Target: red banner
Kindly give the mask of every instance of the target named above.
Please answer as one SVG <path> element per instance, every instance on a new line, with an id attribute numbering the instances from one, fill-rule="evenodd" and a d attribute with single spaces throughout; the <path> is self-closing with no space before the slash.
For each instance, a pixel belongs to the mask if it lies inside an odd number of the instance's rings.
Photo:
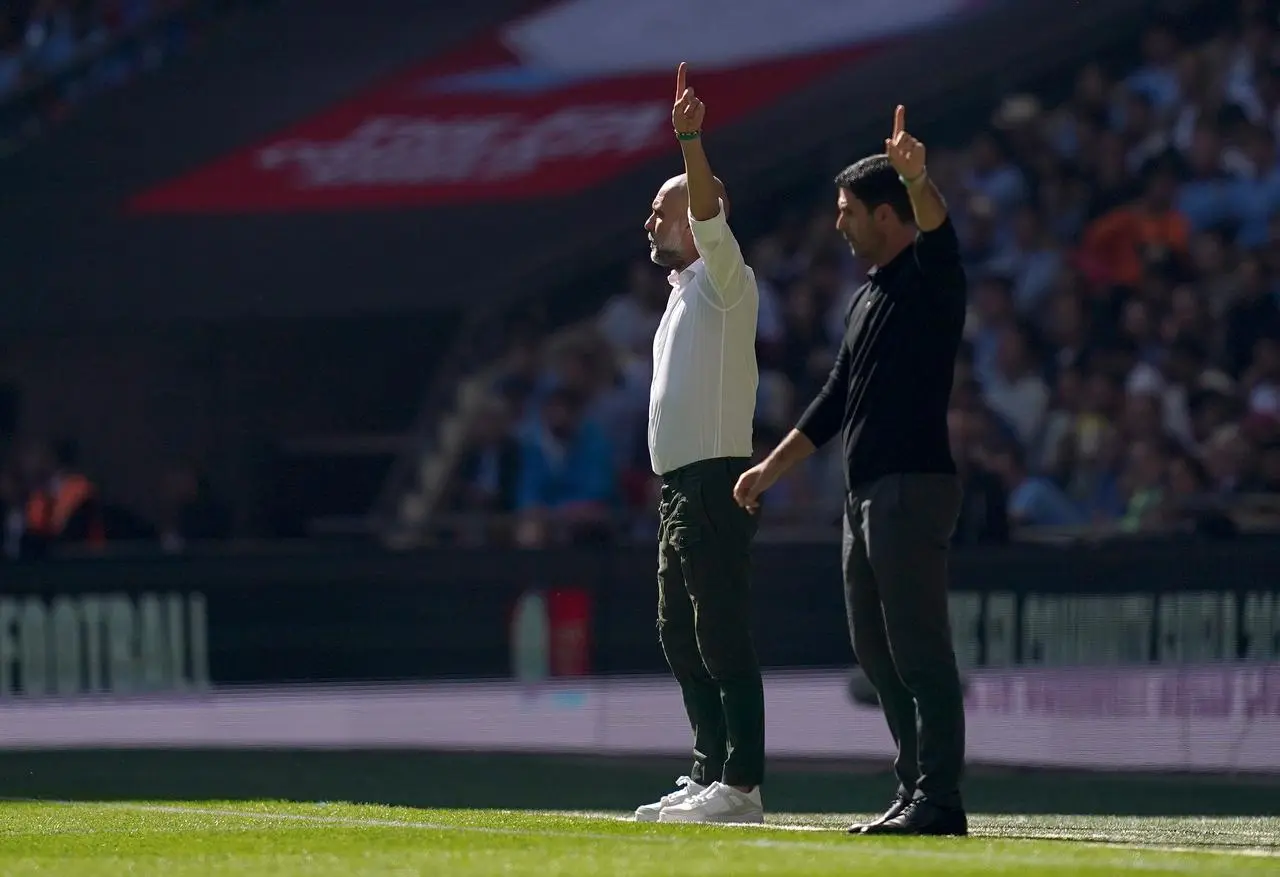
<path id="1" fill-rule="evenodd" d="M 559 0 L 503 25 L 455 53 L 420 66 L 268 139 L 134 198 L 132 211 L 193 213 L 327 210 L 556 196 L 585 189 L 674 148 L 670 127 L 676 60 L 691 60 L 690 82 L 707 104 L 711 130 L 741 118 L 889 43 L 983 5 L 987 0 L 851 0 L 838 4 L 813 0 L 723 0 L 690 5 L 684 0 Z"/>
<path id="2" fill-rule="evenodd" d="M 133 211 L 195 213 L 327 210 L 553 196 L 583 189 L 613 177 L 644 160 L 674 148 L 669 126 L 675 76 L 649 73 L 566 83 L 534 90 L 435 90 L 432 83 L 447 83 L 458 74 L 488 70 L 513 60 L 500 43 L 492 38 L 457 55 L 416 70 L 267 140 L 136 197 L 129 206 Z M 715 72 L 691 71 L 690 82 L 707 104 L 709 128 L 724 126 L 872 50 L 864 46 Z"/>

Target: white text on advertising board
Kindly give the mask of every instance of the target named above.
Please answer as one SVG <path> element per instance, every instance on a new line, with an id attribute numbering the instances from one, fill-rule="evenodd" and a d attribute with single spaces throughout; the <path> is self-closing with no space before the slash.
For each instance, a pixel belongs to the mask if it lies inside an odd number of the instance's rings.
<path id="1" fill-rule="evenodd" d="M 208 638 L 205 599 L 202 594 L 97 594 L 60 596 L 47 600 L 38 597 L 0 598 L 0 698 L 56 696 L 99 693 L 135 694 L 203 689 L 209 686 Z"/>
<path id="2" fill-rule="evenodd" d="M 1280 660 L 1280 594 L 1252 591 L 1241 598 L 1232 591 L 1220 592 L 1125 593 L 1094 595 L 1068 594 L 1029 594 L 1023 597 L 1019 617 L 1017 596 L 1012 592 L 952 593 L 950 604 L 957 657 L 966 666 L 1004 667 L 1016 664 L 1064 667 L 1158 663 L 1195 663 L 1238 660 L 1262 662 Z"/>

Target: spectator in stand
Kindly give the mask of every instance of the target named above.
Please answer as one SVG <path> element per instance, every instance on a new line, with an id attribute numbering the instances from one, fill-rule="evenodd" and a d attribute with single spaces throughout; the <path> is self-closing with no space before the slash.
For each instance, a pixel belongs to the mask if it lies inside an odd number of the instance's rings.
<path id="1" fill-rule="evenodd" d="M 999 477 L 1008 496 L 1008 520 L 1019 526 L 1042 526 L 1057 527 L 1078 526 L 1088 521 L 1081 510 L 1051 479 L 1033 474 L 1029 471 L 1022 450 L 1016 445 L 1010 444 L 998 450 L 980 453 L 976 461 Z"/>
<path id="2" fill-rule="evenodd" d="M 1015 530 L 1041 518 L 1148 532 L 1188 522 L 1170 511 L 1200 483 L 1223 504 L 1277 485 L 1264 471 L 1280 426 L 1280 62 L 1276 23 L 1249 0 L 1220 31 L 1163 20 L 1147 28 L 1130 69 L 1110 71 L 1099 61 L 1084 65 L 1067 102 L 1047 110 L 1033 95 L 1010 95 L 963 150 L 935 149 L 933 178 L 951 203 L 966 268 L 974 280 L 965 334 L 968 346 L 957 363 L 952 405 L 960 422 L 952 437 L 976 495 L 994 496 L 994 469 L 1006 474 L 1011 453 L 1021 491 L 1011 522 Z M 756 418 L 761 435 L 792 422 L 806 386 L 830 364 L 850 295 L 867 269 L 834 240 L 825 203 L 807 215 L 793 200 L 774 228 L 748 245 L 762 291 L 757 343 L 761 372 Z M 831 472 L 816 459 L 785 499 L 787 517 L 826 526 Z M 632 322 L 618 301 L 601 324 L 621 362 Z M 963 534 L 999 529 L 976 510 L 992 506 L 985 498 L 961 517 Z M 651 481 L 638 473 L 627 493 L 634 503 L 647 504 Z M 1079 513 L 1045 511 L 1044 497 L 1064 498 Z M 616 418 L 599 404 L 598 417 Z"/>
<path id="3" fill-rule="evenodd" d="M 1124 487 L 1127 498 L 1125 513 L 1120 523 L 1122 529 L 1128 532 L 1136 532 L 1158 528 L 1161 523 L 1168 476 L 1172 454 L 1168 445 L 1160 441 L 1138 441 L 1130 447 Z"/>
<path id="4" fill-rule="evenodd" d="M 1018 313 L 1031 317 L 1039 313 L 1047 296 L 1051 293 L 1064 265 L 1063 255 L 1045 227 L 1038 208 L 1028 205 L 1019 209 L 1014 221 L 1010 242 L 987 264 L 987 269 L 999 275 L 1012 279 L 1012 297 Z"/>
<path id="5" fill-rule="evenodd" d="M 1175 454 L 1171 461 L 1167 480 L 1168 488 L 1163 511 L 1163 523 L 1168 526 L 1181 529 L 1188 528 L 1199 534 L 1213 537 L 1228 538 L 1238 532 L 1235 524 L 1221 509 L 1213 497 L 1212 484 L 1208 470 L 1202 462 L 1193 455 L 1183 451 Z"/>
<path id="6" fill-rule="evenodd" d="M 1230 220 L 1231 202 L 1231 181 L 1224 168 L 1222 158 L 1224 149 L 1221 132 L 1212 120 L 1202 119 L 1195 124 L 1185 151 L 1187 170 L 1176 197 L 1177 210 L 1187 218 L 1193 230 L 1197 232 L 1209 231 Z"/>
<path id="7" fill-rule="evenodd" d="M 652 267 L 648 262 L 635 262 L 630 266 L 627 291 L 612 298 L 607 302 L 598 319 L 598 328 L 606 340 L 616 349 L 624 351 L 649 350 L 651 359 L 651 347 L 654 335 L 663 314 L 670 289 L 661 277 L 655 277 Z"/>
<path id="8" fill-rule="evenodd" d="M 1136 287 L 1141 284 L 1146 264 L 1185 256 L 1188 251 L 1190 228 L 1186 218 L 1172 207 L 1177 185 L 1176 172 L 1167 160 L 1155 164 L 1146 171 L 1142 199 L 1108 211 L 1085 230 L 1080 259 L 1091 279 L 1097 283 Z"/>
<path id="9" fill-rule="evenodd" d="M 64 440 L 55 446 L 41 442 L 32 443 L 21 452 L 18 463 L 20 484 L 25 509 L 20 537 L 23 554 L 41 555 L 54 545 L 76 545 L 99 547 L 105 543 L 106 534 L 103 520 L 101 500 L 96 486 L 76 466 L 76 449 L 74 443 Z"/>
<path id="10" fill-rule="evenodd" d="M 511 431 L 510 411 L 504 399 L 493 398 L 486 401 L 473 424 L 466 451 L 460 464 L 455 494 L 451 506 L 458 512 L 508 514 L 516 510 L 522 447 Z"/>
<path id="11" fill-rule="evenodd" d="M 1007 422 L 1024 448 L 1036 446 L 1040 437 L 1051 394 L 1042 377 L 1043 368 L 1036 359 L 1030 328 L 1024 324 L 1010 323 L 1003 327 L 999 338 L 995 371 L 986 384 L 986 399 L 992 410 Z"/>
<path id="12" fill-rule="evenodd" d="M 1240 495 L 1250 486 L 1248 482 L 1251 468 L 1251 448 L 1239 424 L 1232 424 L 1219 428 L 1206 443 L 1204 459 L 1217 496 L 1229 498 Z"/>
<path id="13" fill-rule="evenodd" d="M 594 400 L 590 409 L 591 415 L 602 427 L 615 456 L 614 463 L 616 471 L 624 471 L 641 447 L 646 446 L 649 388 L 652 376 L 652 336 L 640 343 L 638 336 L 632 349 L 611 348 L 602 338 L 595 337 L 592 352 L 589 358 L 591 372 L 597 380 L 590 392 Z"/>
<path id="14" fill-rule="evenodd" d="M 1117 520 L 1124 508 L 1120 485 L 1124 440 L 1122 434 L 1113 424 L 1118 421 L 1123 392 L 1119 381 L 1102 370 L 1090 375 L 1085 393 L 1085 399 L 1073 422 L 1073 426 L 1058 450 L 1057 469 L 1044 469 L 1082 511 L 1089 522 L 1101 524 Z"/>
<path id="15" fill-rule="evenodd" d="M 971 306 L 966 325 L 966 339 L 972 347 L 974 375 L 979 382 L 986 385 L 997 377 L 998 366 L 997 362 L 1002 334 L 1016 319 L 1012 282 L 1008 278 L 997 275 L 988 275 L 977 283 L 971 297 Z"/>
<path id="16" fill-rule="evenodd" d="M 163 549 L 170 553 L 182 553 L 191 542 L 223 541 L 230 538 L 232 530 L 232 516 L 230 511 L 214 494 L 206 476 L 192 463 L 180 463 L 169 468 L 163 479 L 162 494 L 164 501 L 164 512 L 159 528 L 159 536 Z"/>
<path id="17" fill-rule="evenodd" d="M 1236 383 L 1222 371 L 1210 370 L 1199 377 L 1189 402 L 1193 439 L 1190 449 L 1207 449 L 1207 444 L 1215 433 L 1221 428 L 1239 420 L 1243 408 Z"/>
<path id="18" fill-rule="evenodd" d="M 1182 444 L 1189 446 L 1194 442 L 1189 404 L 1190 394 L 1206 365 L 1207 354 L 1199 342 L 1192 338 L 1184 336 L 1175 340 L 1164 353 L 1159 367 L 1143 362 L 1136 365 L 1127 378 L 1127 392 L 1132 396 L 1149 396 L 1157 401 L 1157 412 L 1165 434 Z"/>
<path id="19" fill-rule="evenodd" d="M 961 509 L 952 540 L 954 545 L 980 545 L 1003 544 L 1009 539 L 1008 495 L 1001 478 L 980 461 L 982 454 L 975 449 L 973 413 L 954 407 L 949 414 L 948 421 L 952 452 L 964 490 Z"/>
<path id="20" fill-rule="evenodd" d="M 1007 213 L 1020 206 L 1028 196 L 1028 184 L 1023 170 L 1014 163 L 995 132 L 989 131 L 978 135 L 971 147 L 970 169 L 963 183 L 968 194 L 983 196 L 994 208 L 998 215 Z"/>
<path id="21" fill-rule="evenodd" d="M 1268 269 L 1261 256 L 1251 255 L 1242 259 L 1235 275 L 1236 282 L 1234 301 L 1226 308 L 1225 329 L 1226 367 L 1230 374 L 1238 378 L 1244 375 L 1251 363 L 1257 342 L 1265 336 L 1280 334 L 1280 304 L 1273 290 Z"/>
<path id="22" fill-rule="evenodd" d="M 811 398 L 823 386 L 833 361 L 830 342 L 822 316 L 821 302 L 814 287 L 805 281 L 797 281 L 789 288 L 785 316 L 786 335 L 781 357 L 782 373 L 788 379 L 793 395 L 802 398 Z"/>
<path id="23" fill-rule="evenodd" d="M 538 415 L 526 430 L 521 443 L 521 467 L 516 504 L 522 519 L 516 538 L 524 547 L 534 547 L 551 542 L 597 540 L 607 534 L 615 495 L 614 453 L 599 425 L 584 415 L 587 402 L 577 390 L 557 386 L 548 393 Z"/>
<path id="24" fill-rule="evenodd" d="M 1145 63 L 1127 77 L 1125 84 L 1133 93 L 1143 95 L 1155 111 L 1166 114 L 1175 110 L 1182 95 L 1182 82 L 1177 64 L 1178 38 L 1172 28 L 1163 22 L 1151 27 L 1143 37 L 1141 51 Z"/>
<path id="25" fill-rule="evenodd" d="M 1267 416 L 1280 416 L 1280 334 L 1269 334 L 1258 338 L 1253 347 L 1253 356 L 1251 365 L 1242 378 L 1247 394 L 1247 402 L 1250 412 Z"/>
<path id="26" fill-rule="evenodd" d="M 1047 373 L 1051 379 L 1059 379 L 1068 372 L 1074 372 L 1074 378 L 1079 380 L 1079 368 L 1089 352 L 1091 341 L 1090 336 L 1091 322 L 1086 311 L 1085 297 L 1074 288 L 1057 291 L 1049 307 L 1047 323 L 1044 329 L 1053 352 L 1047 364 Z M 1074 276 L 1068 275 L 1069 281 L 1074 281 Z"/>

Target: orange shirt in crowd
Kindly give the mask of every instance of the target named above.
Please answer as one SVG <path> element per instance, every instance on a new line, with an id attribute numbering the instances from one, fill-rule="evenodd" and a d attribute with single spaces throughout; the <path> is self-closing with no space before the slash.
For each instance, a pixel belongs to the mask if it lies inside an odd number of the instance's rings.
<path id="1" fill-rule="evenodd" d="M 1146 252 L 1160 250 L 1177 255 L 1185 254 L 1188 248 L 1190 232 L 1189 223 L 1183 215 L 1173 210 L 1156 213 L 1133 205 L 1114 209 L 1093 221 L 1085 230 L 1079 255 L 1081 269 L 1093 282 L 1113 285 L 1138 286 L 1142 280 Z"/>
<path id="2" fill-rule="evenodd" d="M 67 534 L 68 525 L 76 514 L 96 501 L 96 487 L 82 475 L 72 473 L 57 477 L 47 487 L 34 491 L 29 497 L 26 505 L 25 524 L 27 532 L 44 539 L 58 539 Z M 105 534 L 101 519 L 94 509 L 89 508 L 90 518 L 86 523 L 85 541 L 92 545 L 101 545 L 105 540 Z"/>

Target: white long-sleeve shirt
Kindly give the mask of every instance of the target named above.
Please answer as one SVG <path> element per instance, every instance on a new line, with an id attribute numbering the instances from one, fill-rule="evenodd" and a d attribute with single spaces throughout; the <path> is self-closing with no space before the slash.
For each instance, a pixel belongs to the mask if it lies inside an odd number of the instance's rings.
<path id="1" fill-rule="evenodd" d="M 755 347 L 759 298 L 756 280 L 726 222 L 722 201 L 718 215 L 702 222 L 689 217 L 700 258 L 683 271 L 671 273 L 672 291 L 654 339 L 654 366 L 650 397 L 648 435 L 653 472 L 661 475 L 695 462 L 724 457 L 750 457 L 752 453 L 752 427 L 758 381 Z"/>

